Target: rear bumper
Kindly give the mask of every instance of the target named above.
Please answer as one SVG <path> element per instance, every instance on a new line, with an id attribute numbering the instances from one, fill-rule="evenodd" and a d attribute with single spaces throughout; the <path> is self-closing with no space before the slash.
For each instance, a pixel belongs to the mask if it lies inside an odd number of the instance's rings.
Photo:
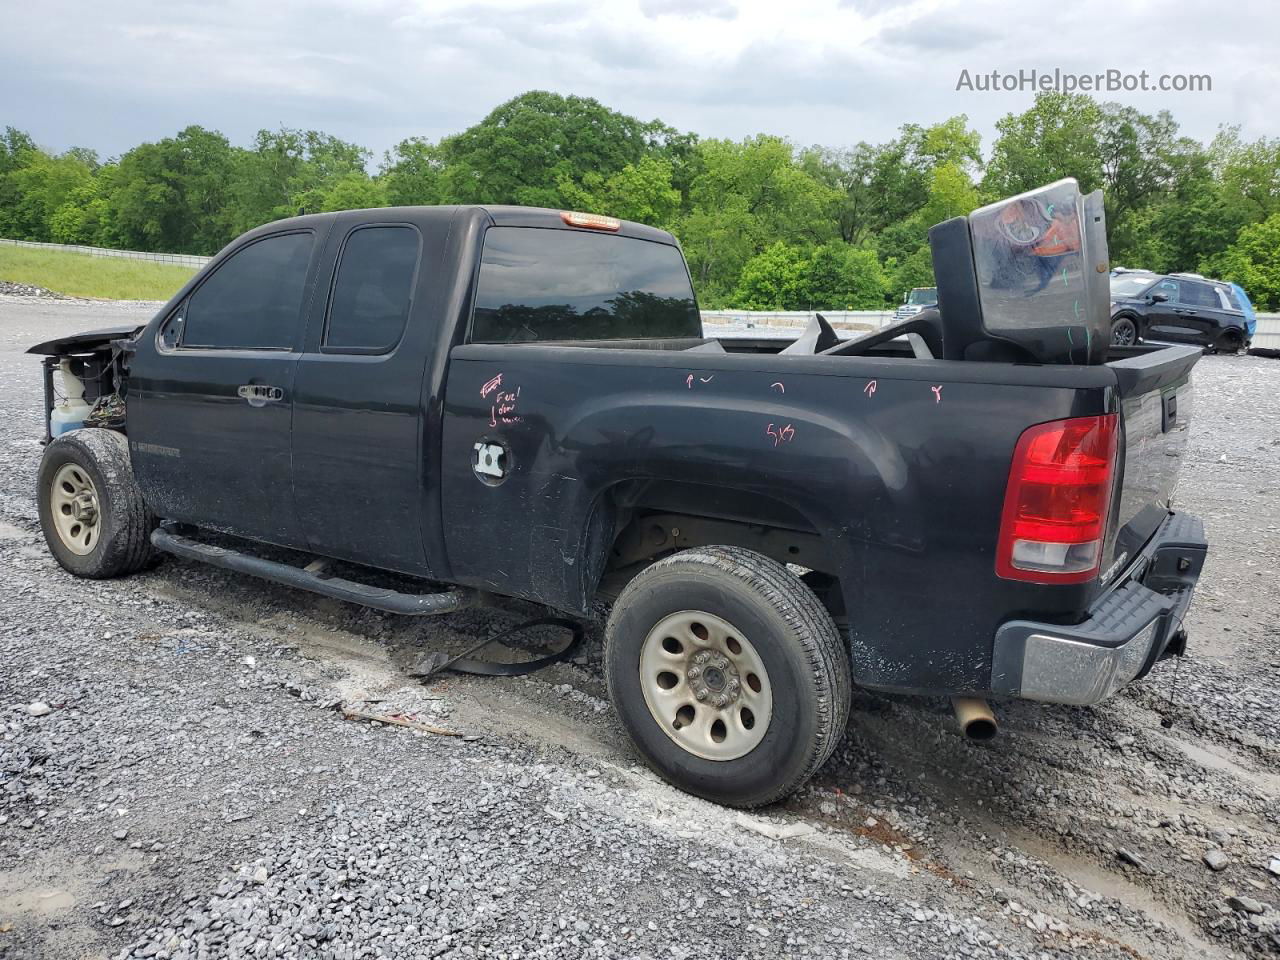
<path id="1" fill-rule="evenodd" d="M 1096 601 L 1081 624 L 1067 626 L 1015 619 L 998 628 L 994 643 L 991 691 L 996 694 L 1050 702 L 1082 705 L 1100 702 L 1134 679 L 1144 675 L 1162 656 L 1180 652 L 1186 640 L 1182 625 L 1208 549 L 1200 519 L 1184 513 L 1172 513 L 1129 567 L 1128 576 Z"/>

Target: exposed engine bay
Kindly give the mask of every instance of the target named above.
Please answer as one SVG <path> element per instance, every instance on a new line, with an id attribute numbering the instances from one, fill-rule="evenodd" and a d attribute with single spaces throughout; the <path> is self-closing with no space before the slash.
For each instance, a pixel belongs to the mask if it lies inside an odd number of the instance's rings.
<path id="1" fill-rule="evenodd" d="M 124 384 L 131 339 L 139 327 L 104 329 L 41 343 L 29 349 L 29 353 L 43 355 L 42 373 L 45 408 L 45 443 L 67 431 L 84 427 L 102 427 L 123 431 L 125 422 Z"/>

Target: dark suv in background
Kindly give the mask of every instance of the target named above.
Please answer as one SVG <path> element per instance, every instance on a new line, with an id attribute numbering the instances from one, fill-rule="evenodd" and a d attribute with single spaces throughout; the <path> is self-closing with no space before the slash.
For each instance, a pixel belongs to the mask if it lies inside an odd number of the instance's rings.
<path id="1" fill-rule="evenodd" d="M 1118 345 L 1128 345 L 1144 340 L 1200 344 L 1212 351 L 1235 352 L 1250 345 L 1252 330 L 1239 296 L 1230 284 L 1187 273 L 1163 275 L 1145 271 L 1117 269 L 1111 273 L 1112 342 Z"/>

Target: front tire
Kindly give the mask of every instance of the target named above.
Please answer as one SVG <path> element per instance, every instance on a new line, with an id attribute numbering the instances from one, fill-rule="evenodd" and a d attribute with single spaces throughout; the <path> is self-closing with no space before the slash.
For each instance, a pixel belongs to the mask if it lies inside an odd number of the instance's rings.
<path id="1" fill-rule="evenodd" d="M 98 427 L 70 431 L 47 444 L 38 474 L 37 502 L 41 526 L 50 551 L 61 566 L 75 576 L 97 579 L 126 575 L 147 567 L 156 555 L 149 538 L 157 522 L 145 505 L 132 471 L 127 439 L 120 433 Z"/>
<path id="2" fill-rule="evenodd" d="M 1112 324 L 1112 344 L 1116 346 L 1130 346 L 1136 344 L 1139 339 L 1137 325 L 1131 317 L 1121 317 Z"/>
<path id="3" fill-rule="evenodd" d="M 736 547 L 712 546 L 683 551 L 652 564 L 629 583 L 616 601 L 606 630 L 605 669 L 611 699 L 636 747 L 662 777 L 690 793 L 730 806 L 753 807 L 781 800 L 804 784 L 830 756 L 843 732 L 851 700 L 850 660 L 834 623 L 813 592 L 783 565 L 756 553 Z"/>

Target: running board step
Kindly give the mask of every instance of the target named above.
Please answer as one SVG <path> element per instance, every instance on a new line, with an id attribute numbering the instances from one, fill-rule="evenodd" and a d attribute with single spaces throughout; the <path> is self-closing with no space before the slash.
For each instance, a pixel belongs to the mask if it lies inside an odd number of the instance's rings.
<path id="1" fill-rule="evenodd" d="M 151 543 L 158 550 L 187 559 L 194 560 L 349 602 L 400 615 L 423 616 L 449 613 L 472 605 L 474 598 L 470 593 L 455 589 L 429 594 L 412 594 L 329 576 L 235 550 L 202 542 L 158 527 L 150 534 Z"/>

